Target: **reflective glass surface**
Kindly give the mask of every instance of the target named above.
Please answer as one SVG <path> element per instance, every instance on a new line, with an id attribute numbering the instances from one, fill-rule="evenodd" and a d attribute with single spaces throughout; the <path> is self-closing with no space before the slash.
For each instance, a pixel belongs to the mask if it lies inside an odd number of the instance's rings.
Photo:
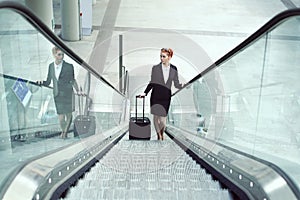
<path id="1" fill-rule="evenodd" d="M 299 155 L 300 141 L 300 118 L 300 88 L 297 82 L 300 74 L 300 62 L 299 17 L 291 17 L 276 26 L 257 40 L 211 71 L 191 84 L 188 88 L 181 91 L 173 97 L 169 118 L 169 123 L 202 137 L 211 139 L 273 163 L 283 169 L 299 186 L 300 180 L 299 171 L 294 169 L 299 169 L 300 159 Z"/>
<path id="2" fill-rule="evenodd" d="M 0 93 L 1 97 L 0 102 L 0 155 L 2 163 L 0 167 L 0 184 L 4 182 L 10 173 L 24 163 L 38 155 L 56 150 L 64 146 L 79 142 L 82 138 L 86 138 L 88 134 L 80 135 L 76 138 L 73 132 L 74 128 L 74 120 L 79 115 L 85 115 L 88 113 L 95 118 L 96 129 L 95 134 L 101 134 L 105 131 L 120 125 L 125 118 L 123 110 L 125 97 L 108 85 L 89 73 L 86 69 L 75 61 L 64 52 L 63 63 L 57 82 L 58 88 L 62 85 L 71 88 L 71 92 L 68 96 L 66 91 L 58 89 L 58 94 L 54 90 L 54 83 L 53 79 L 49 85 L 45 84 L 39 85 L 36 81 L 46 81 L 47 75 L 52 73 L 49 69 L 54 60 L 52 49 L 55 46 L 49 41 L 34 27 L 26 20 L 17 13 L 10 10 L 0 9 Z M 54 100 L 58 95 L 62 95 L 68 103 L 63 106 L 63 110 L 67 107 L 75 108 L 73 109 L 70 127 L 66 139 L 61 138 L 62 128 L 62 121 L 59 120 L 58 110 Z M 77 84 L 73 84 L 72 71 L 74 72 L 74 79 Z M 70 73 L 68 73 L 65 63 L 68 63 Z M 66 75 L 66 79 L 62 78 Z"/>

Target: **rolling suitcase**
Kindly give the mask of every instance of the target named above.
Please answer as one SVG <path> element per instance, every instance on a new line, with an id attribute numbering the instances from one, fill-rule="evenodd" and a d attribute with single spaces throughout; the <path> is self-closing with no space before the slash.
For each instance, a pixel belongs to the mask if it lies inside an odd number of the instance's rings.
<path id="1" fill-rule="evenodd" d="M 82 96 L 78 96 L 79 111 L 79 115 L 74 119 L 74 137 L 85 137 L 90 136 L 95 134 L 96 127 L 96 123 L 95 116 L 91 116 L 88 112 L 83 113 L 83 99 L 82 101 L 83 97 Z M 86 103 L 89 104 L 88 98 Z"/>
<path id="2" fill-rule="evenodd" d="M 145 97 L 136 96 L 135 113 L 135 117 L 131 117 L 130 119 L 129 126 L 129 138 L 130 140 L 134 139 L 139 140 L 150 140 L 151 136 L 151 123 L 149 119 L 149 118 L 144 116 L 145 98 Z M 137 99 L 139 98 L 143 98 L 143 117 L 137 117 Z"/>

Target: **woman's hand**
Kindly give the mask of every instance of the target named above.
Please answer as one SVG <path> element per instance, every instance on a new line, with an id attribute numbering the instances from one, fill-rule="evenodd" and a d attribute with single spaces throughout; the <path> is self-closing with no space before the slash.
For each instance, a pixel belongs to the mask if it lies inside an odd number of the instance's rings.
<path id="1" fill-rule="evenodd" d="M 187 83 L 182 83 L 182 87 L 186 87 L 184 88 L 188 89 L 192 86 Z"/>
<path id="2" fill-rule="evenodd" d="M 75 93 L 79 96 L 86 96 L 86 94 L 82 91 L 79 90 Z"/>
<path id="3" fill-rule="evenodd" d="M 138 98 L 143 98 L 147 95 L 144 93 L 136 96 L 140 97 Z"/>

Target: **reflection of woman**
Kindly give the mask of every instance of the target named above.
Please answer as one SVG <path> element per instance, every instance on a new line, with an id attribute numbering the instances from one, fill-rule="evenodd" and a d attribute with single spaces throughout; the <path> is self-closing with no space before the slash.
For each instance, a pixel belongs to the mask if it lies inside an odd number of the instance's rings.
<path id="1" fill-rule="evenodd" d="M 152 89 L 150 101 L 151 109 L 151 114 L 154 114 L 153 118 L 154 124 L 157 134 L 158 140 L 164 140 L 163 134 L 165 129 L 166 123 L 166 117 L 168 113 L 169 108 L 171 99 L 171 90 L 172 82 L 174 82 L 174 86 L 179 89 L 182 88 L 182 84 L 180 84 L 178 78 L 178 74 L 176 66 L 169 63 L 173 55 L 173 49 L 167 48 L 161 49 L 160 57 L 161 63 L 152 67 L 151 79 L 144 92 L 141 96 L 145 96 Z"/>
<path id="2" fill-rule="evenodd" d="M 49 65 L 48 71 L 47 80 L 41 83 L 46 86 L 50 85 L 51 81 L 53 82 L 53 92 L 56 109 L 57 113 L 59 116 L 59 120 L 62 132 L 61 135 L 62 138 L 66 138 L 72 119 L 72 112 L 75 110 L 73 100 L 74 100 L 73 85 L 78 92 L 78 87 L 76 82 L 74 78 L 74 70 L 73 65 L 68 63 L 63 60 L 64 55 L 62 51 L 55 46 L 52 51 L 55 61 Z"/>

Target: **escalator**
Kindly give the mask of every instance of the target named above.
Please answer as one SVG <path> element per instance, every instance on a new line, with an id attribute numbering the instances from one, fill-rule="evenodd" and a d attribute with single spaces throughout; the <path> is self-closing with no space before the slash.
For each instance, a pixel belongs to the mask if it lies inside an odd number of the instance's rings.
<path id="1" fill-rule="evenodd" d="M 208 199 L 232 199 L 228 191 L 222 188 L 218 181 L 212 179 L 210 175 L 175 143 L 169 138 L 162 142 L 154 140 L 147 142 L 136 141 L 128 140 L 128 136 L 120 140 L 120 142 L 116 145 L 88 172 L 84 175 L 83 179 L 78 181 L 76 187 L 72 187 L 64 199 L 74 200 L 77 199 L 199 199 L 203 198 Z"/>
<path id="2" fill-rule="evenodd" d="M 124 129 L 124 116 L 126 112 L 122 114 L 123 105 L 127 106 L 125 96 L 117 90 L 97 73 L 65 44 L 27 8 L 16 2 L 3 2 L 0 5 L 1 26 L 0 37 L 1 50 L 0 69 L 0 90 L 1 94 L 0 105 L 0 116 L 1 120 L 0 129 L 0 155 L 3 162 L 0 168 L 1 199 L 21 199 L 44 198 L 39 192 L 35 195 L 36 188 L 45 189 L 39 184 L 48 183 L 54 183 L 64 177 L 69 177 L 75 174 L 76 169 L 83 168 L 93 159 L 92 155 L 110 146 L 107 142 L 113 142 Z M 93 103 L 89 105 L 84 101 L 83 106 L 84 110 L 97 119 L 96 130 L 99 134 L 93 136 L 97 139 L 97 144 L 84 134 L 74 138 L 73 127 L 72 123 L 66 139 L 59 138 L 61 130 L 55 107 L 52 88 L 37 85 L 36 80 L 46 80 L 48 66 L 53 60 L 51 49 L 56 45 L 65 53 L 64 60 L 74 65 L 74 71 L 77 83 L 84 93 L 89 96 Z M 73 119 L 79 114 L 78 95 L 73 100 L 75 110 L 73 114 Z M 50 169 L 60 169 L 56 174 Z M 59 179 L 52 179 L 52 172 Z M 72 165 L 65 166 L 68 161 L 72 161 Z M 95 95 L 95 91 L 100 91 L 103 93 Z M 107 94 L 105 99 L 101 98 L 102 94 Z M 91 148 L 87 143 L 94 144 Z M 15 188 L 19 188 L 17 193 Z M 84 158 L 81 159 L 82 153 Z M 90 92 L 91 86 L 93 90 Z M 75 160 L 79 157 L 79 161 Z"/>
<path id="3" fill-rule="evenodd" d="M 187 86 L 173 95 L 166 133 L 169 137 L 162 141 L 136 141 L 128 140 L 129 98 L 117 90 L 67 46 L 33 14 L 26 8 L 14 2 L 1 2 L 0 7 L 0 15 L 12 17 L 1 26 L 12 28 L 1 36 L 1 43 L 6 42 L 10 48 L 2 55 L 0 73 L 6 76 L 0 77 L 1 98 L 1 157 L 5 159 L 10 155 L 15 156 L 11 166 L 5 166 L 8 170 L 1 167 L 2 172 L 0 198 L 5 199 L 171 199 L 300 199 L 298 158 L 294 151 L 297 146 L 297 114 L 290 112 L 284 112 L 286 118 L 291 117 L 295 119 L 279 124 L 280 118 L 276 118 L 279 102 L 284 107 L 292 105 L 297 107 L 298 89 L 295 84 L 299 71 L 294 61 L 286 74 L 274 67 L 278 62 L 283 66 L 291 63 L 285 63 L 292 54 L 286 55 L 277 49 L 296 48 L 294 42 L 299 40 L 297 32 L 292 28 L 299 24 L 300 9 L 289 10 L 279 14 L 239 45 L 190 81 Z M 54 139 L 49 145 L 49 140 L 38 141 L 36 146 L 40 146 L 45 151 L 41 152 L 33 150 L 27 158 L 21 153 L 15 155 L 11 140 L 11 132 L 27 136 L 22 130 L 28 130 L 27 123 L 21 128 L 12 129 L 8 113 L 13 113 L 15 109 L 7 106 L 9 102 L 2 91 L 9 89 L 4 83 L 7 76 L 34 81 L 42 79 L 49 60 L 49 51 L 53 45 L 58 46 L 67 55 L 66 59 L 74 65 L 76 79 L 93 100 L 93 106 L 89 108 L 89 113 L 97 118 L 96 135 L 67 141 Z M 48 88 L 41 88 L 34 94 L 33 101 L 24 107 L 23 116 L 36 120 L 37 113 L 29 115 L 26 109 L 34 110 L 45 101 L 44 95 L 52 91 Z M 296 144 L 289 144 L 282 133 L 287 127 Z M 29 40 L 34 48 L 24 53 L 16 50 L 26 48 Z M 28 31 L 18 31 L 19 26 L 12 26 L 12 22 L 23 25 Z M 33 125 L 33 129 L 41 127 L 41 121 L 37 120 Z M 16 63 L 13 59 L 16 55 L 20 57 L 20 63 Z M 24 66 L 23 70 L 15 70 L 17 66 Z M 32 57 L 28 52 L 34 52 L 37 56 Z M 198 117 L 205 119 L 205 123 L 199 121 Z M 282 75 L 279 78 L 275 72 L 279 71 Z M 53 143 L 61 145 L 50 148 Z M 41 131 L 49 131 L 46 126 Z M 18 125 L 23 122 L 16 120 Z M 287 98 L 292 98 L 285 104 Z M 256 63 L 250 62 L 257 59 Z"/>

